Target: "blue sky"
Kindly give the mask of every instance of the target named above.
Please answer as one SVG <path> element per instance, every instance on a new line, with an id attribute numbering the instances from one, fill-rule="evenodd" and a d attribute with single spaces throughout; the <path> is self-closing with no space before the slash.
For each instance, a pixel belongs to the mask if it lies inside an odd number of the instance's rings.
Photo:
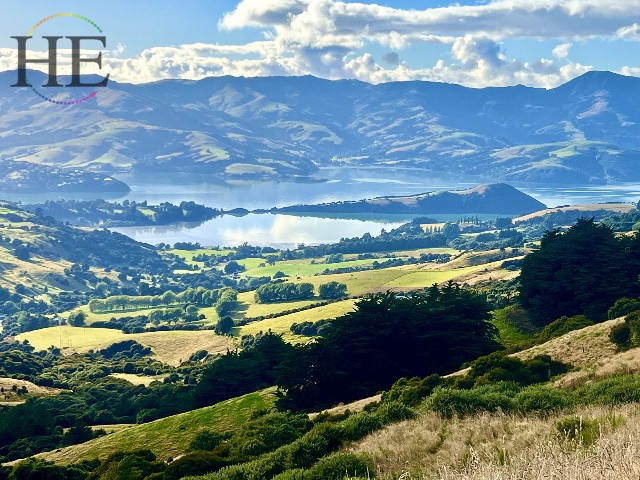
<path id="1" fill-rule="evenodd" d="M 459 83 L 475 87 L 524 84 L 550 88 L 590 70 L 610 70 L 629 75 L 640 75 L 640 0 L 525 0 L 457 1 L 381 0 L 377 2 L 362 0 L 187 0 L 183 1 L 111 0 L 107 2 L 32 0 L 23 4 L 6 0 L 0 0 L 4 12 L 0 20 L 0 70 L 15 69 L 15 42 L 10 35 L 23 35 L 40 19 L 59 12 L 72 12 L 86 16 L 101 26 L 107 37 L 105 65 L 114 80 L 138 83 L 168 78 L 198 79 L 210 75 L 314 75 L 326 78 L 354 78 L 375 83 L 398 80 L 426 80 Z M 29 47 L 37 52 L 45 46 L 39 35 L 89 33 L 86 25 L 76 19 L 54 19 L 39 27 Z"/>

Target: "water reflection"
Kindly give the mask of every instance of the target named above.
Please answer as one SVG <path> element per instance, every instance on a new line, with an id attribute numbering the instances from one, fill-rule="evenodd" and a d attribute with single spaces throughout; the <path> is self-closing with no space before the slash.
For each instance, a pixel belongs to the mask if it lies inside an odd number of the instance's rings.
<path id="1" fill-rule="evenodd" d="M 309 244 L 332 243 L 343 237 L 361 236 L 365 233 L 378 234 L 383 228 L 388 230 L 396 228 L 407 221 L 406 217 L 399 218 L 394 221 L 384 220 L 374 221 L 370 220 L 334 219 L 273 214 L 252 214 L 242 217 L 222 216 L 199 225 L 183 224 L 161 227 L 135 227 L 117 228 L 113 230 L 129 236 L 136 240 L 151 244 L 183 242 L 195 242 L 209 246 L 234 246 L 247 242 L 253 245 L 281 248 L 295 248 L 299 243 Z"/>

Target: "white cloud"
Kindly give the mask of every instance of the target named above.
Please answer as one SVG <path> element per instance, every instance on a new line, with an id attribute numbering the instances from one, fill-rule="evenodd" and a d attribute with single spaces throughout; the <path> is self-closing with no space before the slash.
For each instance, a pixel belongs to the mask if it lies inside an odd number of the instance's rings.
<path id="1" fill-rule="evenodd" d="M 281 34 L 287 33 L 293 37 L 309 33 L 297 31 L 299 17 L 320 20 L 316 25 L 304 24 L 317 33 L 324 33 L 325 26 L 330 25 L 332 32 L 347 35 L 363 35 L 373 39 L 377 36 L 395 32 L 401 35 L 428 34 L 438 36 L 461 36 L 472 34 L 504 38 L 509 37 L 570 38 L 578 36 L 609 35 L 628 25 L 628 19 L 640 15 L 640 3 L 636 0 L 495 0 L 482 5 L 464 6 L 457 5 L 419 10 L 391 8 L 373 4 L 349 3 L 333 0 L 242 0 L 235 10 L 225 15 L 220 24 L 222 28 L 233 29 L 254 26 L 278 29 Z"/>
<path id="2" fill-rule="evenodd" d="M 239 45 L 211 44 L 200 43 L 168 47 L 159 46 L 147 49 L 135 57 L 125 58 L 126 46 L 118 45 L 111 56 L 105 52 L 102 74 L 109 72 L 115 81 L 138 83 L 170 78 L 195 79 L 216 75 L 253 76 L 310 74 L 329 79 L 352 78 L 375 83 L 397 80 L 426 80 L 459 83 L 474 87 L 522 84 L 551 88 L 593 68 L 568 60 L 573 41 L 584 41 L 594 37 L 608 39 L 640 39 L 640 23 L 630 24 L 629 18 L 640 17 L 640 0 L 496 0 L 472 6 L 455 5 L 421 10 L 393 8 L 372 4 L 348 3 L 338 0 L 241 0 L 235 9 L 220 18 L 219 28 L 224 31 L 249 27 L 261 29 L 265 40 Z M 550 59 L 540 58 L 530 62 L 508 57 L 502 44 L 522 37 L 534 39 L 555 39 L 559 44 L 549 53 Z M 451 52 L 428 66 L 413 66 L 399 59 L 411 57 L 401 51 L 416 44 L 428 49 L 429 44 L 447 45 Z M 0 59 L 0 69 L 16 68 L 15 52 L 7 50 Z M 370 51 L 373 44 L 378 49 L 391 50 L 395 56 L 383 55 L 377 61 Z M 639 73 L 634 67 L 626 67 L 621 71 Z"/>
<path id="3" fill-rule="evenodd" d="M 242 0 L 235 9 L 224 16 L 220 23 L 222 29 L 237 29 L 249 26 L 263 28 L 282 51 L 293 52 L 299 70 L 326 78 L 350 77 L 372 82 L 419 79 L 457 82 L 475 86 L 523 83 L 536 86 L 552 87 L 592 68 L 568 61 L 571 40 L 629 35 L 629 17 L 640 16 L 640 3 L 636 0 L 496 0 L 480 5 L 464 6 L 458 5 L 420 10 L 395 8 L 363 3 L 347 3 L 337 0 Z M 401 50 L 411 45 L 430 43 L 451 44 L 451 60 L 442 59 L 430 68 L 412 68 L 406 64 L 390 64 L 382 57 L 381 62 L 392 68 L 386 69 L 379 65 L 371 54 L 363 53 L 371 43 L 395 50 Z M 500 40 L 523 38 L 564 40 L 551 53 L 559 63 L 543 58 L 530 62 L 508 59 L 501 48 Z"/>
<path id="4" fill-rule="evenodd" d="M 559 59 L 564 59 L 568 57 L 570 48 L 572 47 L 572 43 L 564 43 L 557 46 L 552 50 L 553 56 Z"/>
<path id="5" fill-rule="evenodd" d="M 622 27 L 616 30 L 615 35 L 617 38 L 627 39 L 640 40 L 640 24 L 634 23 L 631 25 Z"/>

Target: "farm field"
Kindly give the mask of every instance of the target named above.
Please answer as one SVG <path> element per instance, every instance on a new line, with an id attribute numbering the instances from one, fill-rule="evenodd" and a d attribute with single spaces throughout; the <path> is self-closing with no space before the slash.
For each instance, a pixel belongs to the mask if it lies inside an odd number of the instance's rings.
<path id="1" fill-rule="evenodd" d="M 166 375 L 160 375 L 150 376 L 133 374 L 121 373 L 113 373 L 109 375 L 109 376 L 127 381 L 134 385 L 140 385 L 149 386 L 152 382 L 157 381 L 161 381 L 168 376 Z"/>
<path id="2" fill-rule="evenodd" d="M 252 318 L 266 315 L 277 314 L 283 311 L 306 307 L 315 303 L 317 303 L 322 300 L 316 297 L 316 298 L 309 300 L 287 302 L 265 303 L 259 303 L 255 302 L 255 291 L 243 292 L 238 295 L 238 301 L 242 304 L 241 309 L 242 316 Z"/>
<path id="3" fill-rule="evenodd" d="M 199 248 L 201 249 L 189 250 L 173 249 L 167 250 L 167 253 L 171 253 L 176 255 L 184 259 L 189 264 L 202 266 L 202 262 L 197 262 L 193 260 L 194 255 L 195 256 L 204 254 L 209 255 L 219 255 L 223 256 L 234 252 L 234 249 L 225 249 L 203 248 Z"/>
<path id="4" fill-rule="evenodd" d="M 274 333 L 283 334 L 284 340 L 295 342 L 308 341 L 308 337 L 303 337 L 293 334 L 290 330 L 291 325 L 307 321 L 314 322 L 321 320 L 334 319 L 353 310 L 356 300 L 345 300 L 319 307 L 274 318 L 250 323 L 236 328 L 235 333 L 240 336 L 245 335 L 255 335 L 260 332 L 266 332 L 270 330 Z"/>
<path id="5" fill-rule="evenodd" d="M 198 350 L 207 350 L 210 354 L 224 353 L 235 345 L 230 337 L 218 336 L 212 331 L 173 331 L 149 332 L 134 334 L 125 334 L 121 331 L 113 329 L 62 326 L 36 330 L 18 335 L 17 340 L 22 341 L 27 340 L 37 350 L 45 350 L 52 345 L 58 346 L 62 345 L 64 354 L 81 353 L 105 348 L 115 343 L 127 340 L 134 340 L 141 344 L 151 348 L 155 357 L 159 360 L 171 365 L 178 365 Z"/>
<path id="6" fill-rule="evenodd" d="M 349 296 L 360 296 L 366 293 L 384 291 L 391 289 L 416 289 L 429 287 L 435 283 L 441 283 L 471 274 L 489 268 L 496 268 L 500 265 L 479 265 L 470 267 L 454 268 L 447 268 L 447 265 L 437 265 L 429 264 L 428 266 L 418 265 L 411 265 L 370 271 L 318 276 L 291 280 L 295 283 L 307 282 L 312 284 L 317 288 L 321 284 L 334 281 L 347 284 Z"/>
<path id="7" fill-rule="evenodd" d="M 278 261 L 274 266 L 267 265 L 260 267 L 259 265 L 265 264 L 264 259 L 247 259 L 238 261 L 239 264 L 243 265 L 248 269 L 241 275 L 254 277 L 265 276 L 272 276 L 279 271 L 290 277 L 305 276 L 311 276 L 319 274 L 328 269 L 331 270 L 341 268 L 360 267 L 358 266 L 370 265 L 377 261 L 378 263 L 388 259 L 376 258 L 374 259 L 351 260 L 333 263 L 323 263 L 324 259 L 315 259 L 316 262 L 322 262 L 322 263 L 310 263 L 311 259 Z"/>

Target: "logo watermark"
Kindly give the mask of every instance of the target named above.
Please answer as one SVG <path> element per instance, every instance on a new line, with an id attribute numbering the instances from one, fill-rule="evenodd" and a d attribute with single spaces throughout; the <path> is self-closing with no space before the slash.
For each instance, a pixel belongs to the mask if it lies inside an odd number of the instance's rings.
<path id="1" fill-rule="evenodd" d="M 18 82 L 11 87 L 29 87 L 37 95 L 48 102 L 59 105 L 74 105 L 82 103 L 96 96 L 98 92 L 96 90 L 80 98 L 69 101 L 61 101 L 50 98 L 30 83 L 27 77 L 27 64 L 32 63 L 48 64 L 48 82 L 40 87 L 42 88 L 81 87 L 88 87 L 95 88 L 106 87 L 109 79 L 109 73 L 101 81 L 93 83 L 82 83 L 81 78 L 81 64 L 86 63 L 95 63 L 101 70 L 102 66 L 102 52 L 92 58 L 81 58 L 81 42 L 86 41 L 98 42 L 106 49 L 106 36 L 102 35 L 82 36 L 42 36 L 48 43 L 48 59 L 33 59 L 27 58 L 27 41 L 32 38 L 33 32 L 45 22 L 62 17 L 72 17 L 83 21 L 91 25 L 99 34 L 103 33 L 102 29 L 94 22 L 86 17 L 73 13 L 59 13 L 40 20 L 25 36 L 11 36 L 11 38 L 16 39 L 18 44 Z M 71 45 L 71 82 L 65 85 L 58 82 L 58 41 L 63 38 L 69 40 Z"/>

